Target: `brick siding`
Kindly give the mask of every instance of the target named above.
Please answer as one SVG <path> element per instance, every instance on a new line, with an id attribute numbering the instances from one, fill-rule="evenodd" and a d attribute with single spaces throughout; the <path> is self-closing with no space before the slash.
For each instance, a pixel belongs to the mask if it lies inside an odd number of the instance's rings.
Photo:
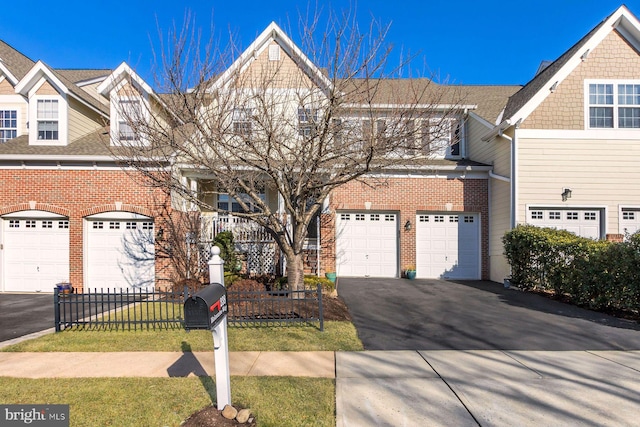
<path id="1" fill-rule="evenodd" d="M 331 194 L 330 211 L 334 213 L 341 210 L 365 210 L 365 202 L 371 202 L 371 211 L 387 211 L 399 214 L 400 236 L 399 248 L 400 254 L 400 266 L 416 264 L 416 231 L 415 222 L 417 213 L 433 211 L 443 212 L 447 210 L 447 203 L 451 204 L 451 212 L 460 212 L 479 213 L 481 222 L 481 272 L 483 280 L 489 278 L 488 254 L 488 181 L 483 179 L 412 178 L 390 178 L 385 180 L 366 180 L 362 182 L 351 182 L 340 187 Z M 325 214 L 321 224 L 322 244 L 322 265 L 324 271 L 335 271 L 335 214 Z M 404 231 L 403 226 L 408 219 L 414 225 L 410 231 Z"/>
<path id="2" fill-rule="evenodd" d="M 133 180 L 128 173 L 121 170 L 44 170 L 28 169 L 12 170 L 2 169 L 0 173 L 0 215 L 26 210 L 41 210 L 67 216 L 70 223 L 70 280 L 74 287 L 79 289 L 83 287 L 83 219 L 89 215 L 111 211 L 132 212 L 156 218 L 156 223 L 167 199 L 163 192 L 146 187 Z M 156 261 L 156 275 L 168 268 L 167 263 L 162 261 Z"/>

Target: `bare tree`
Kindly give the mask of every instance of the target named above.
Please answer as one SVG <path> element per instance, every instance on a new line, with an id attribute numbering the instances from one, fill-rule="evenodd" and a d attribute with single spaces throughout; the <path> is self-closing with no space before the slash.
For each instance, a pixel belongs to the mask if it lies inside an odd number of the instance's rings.
<path id="1" fill-rule="evenodd" d="M 187 18 L 183 31 L 169 31 L 167 44 L 163 46 L 156 85 L 163 93 L 158 104 L 163 106 L 150 113 L 124 112 L 135 137 L 118 141 L 120 155 L 145 176 L 150 184 L 166 188 L 189 209 L 203 209 L 248 219 L 262 226 L 274 239 L 286 260 L 288 281 L 292 289 L 302 288 L 303 279 L 303 248 L 309 225 L 335 188 L 361 177 L 411 165 L 427 164 L 434 151 L 456 142 L 461 103 L 460 94 L 454 87 L 438 84 L 429 78 L 393 78 L 399 67 L 390 69 L 388 62 L 391 49 L 383 43 L 388 27 L 372 23 L 365 33 L 360 30 L 354 16 L 330 14 L 321 28 L 318 17 L 300 22 L 300 49 L 274 24 L 241 56 L 233 41 L 223 50 L 211 43 L 202 49 L 198 33 Z M 196 186 L 206 185 L 211 193 L 229 198 L 228 205 L 203 196 Z M 171 165 L 171 173 L 157 173 L 157 166 Z"/>

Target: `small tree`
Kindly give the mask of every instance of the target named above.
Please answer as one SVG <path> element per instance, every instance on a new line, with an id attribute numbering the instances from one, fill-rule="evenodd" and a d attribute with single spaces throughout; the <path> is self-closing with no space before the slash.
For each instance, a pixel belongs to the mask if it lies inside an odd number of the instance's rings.
<path id="1" fill-rule="evenodd" d="M 431 153 L 457 141 L 461 98 L 456 87 L 438 85 L 431 79 L 391 79 L 396 70 L 388 67 L 390 48 L 383 43 L 388 27 L 373 23 L 366 33 L 360 31 L 355 17 L 330 13 L 322 29 L 318 17 L 300 23 L 300 44 L 307 57 L 273 24 L 263 36 L 274 37 L 266 44 L 279 45 L 271 54 L 283 56 L 279 61 L 262 60 L 265 55 L 248 51 L 239 56 L 233 39 L 225 50 L 210 44 L 201 50 L 198 35 L 186 24 L 184 30 L 168 32 L 168 45 L 163 46 L 157 84 L 166 94 L 162 97 L 165 114 L 129 113 L 126 119 L 141 143 L 122 144 L 122 156 L 147 177 L 150 184 L 166 188 L 190 206 L 248 219 L 263 227 L 274 239 L 286 260 L 288 281 L 292 290 L 303 287 L 303 248 L 309 225 L 335 188 L 364 176 L 428 161 Z M 207 185 L 212 194 L 229 198 L 226 205 L 204 198 L 193 187 Z M 172 166 L 171 174 L 156 174 L 157 168 L 167 164 Z M 270 202 L 274 195 L 280 200 L 277 206 Z M 230 58 L 237 59 L 230 67 Z"/>

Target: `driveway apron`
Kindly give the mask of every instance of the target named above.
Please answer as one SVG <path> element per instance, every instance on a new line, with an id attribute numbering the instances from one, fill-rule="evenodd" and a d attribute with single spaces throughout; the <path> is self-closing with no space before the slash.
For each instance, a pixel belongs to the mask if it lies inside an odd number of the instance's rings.
<path id="1" fill-rule="evenodd" d="M 640 350 L 640 323 L 612 317 L 555 301 L 542 296 L 506 288 L 501 284 L 485 281 L 453 282 L 438 280 L 375 279 L 339 278 L 338 292 L 347 304 L 360 338 L 366 350 L 538 350 L 557 351 L 580 350 Z"/>

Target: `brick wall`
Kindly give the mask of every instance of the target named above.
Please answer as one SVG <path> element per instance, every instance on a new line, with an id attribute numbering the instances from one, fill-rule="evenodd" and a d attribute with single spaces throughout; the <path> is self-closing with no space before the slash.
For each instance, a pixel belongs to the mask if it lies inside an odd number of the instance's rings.
<path id="1" fill-rule="evenodd" d="M 0 170 L 0 215 L 30 209 L 42 210 L 68 216 L 70 223 L 70 281 L 77 289 L 83 286 L 83 218 L 88 215 L 117 210 L 142 214 L 159 219 L 167 200 L 162 192 L 143 186 L 132 179 L 127 172 L 120 170 L 40 170 L 30 169 L 8 170 Z M 156 274 L 167 270 L 167 262 L 156 261 Z"/>
<path id="2" fill-rule="evenodd" d="M 362 182 L 352 182 L 338 188 L 331 194 L 330 207 L 332 212 L 339 210 L 365 210 L 365 202 L 371 202 L 371 211 L 391 211 L 399 214 L 400 236 L 400 266 L 416 263 L 416 213 L 421 212 L 436 211 L 445 212 L 449 206 L 452 212 L 480 213 L 481 223 L 482 279 L 489 279 L 488 256 L 488 181 L 481 179 L 413 178 L 390 178 L 385 180 L 366 180 Z M 335 270 L 335 231 L 334 227 L 335 215 L 325 215 L 322 222 L 322 264 L 324 271 Z M 404 231 L 403 226 L 409 219 L 413 225 L 411 231 Z"/>

